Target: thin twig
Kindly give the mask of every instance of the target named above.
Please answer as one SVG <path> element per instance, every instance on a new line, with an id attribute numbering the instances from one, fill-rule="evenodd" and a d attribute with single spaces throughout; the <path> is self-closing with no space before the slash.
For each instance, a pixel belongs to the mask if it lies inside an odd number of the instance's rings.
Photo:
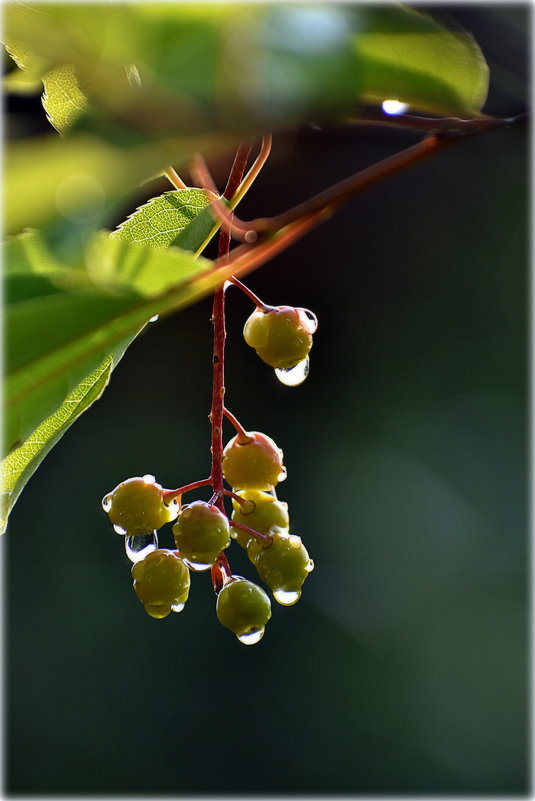
<path id="1" fill-rule="evenodd" d="M 219 221 L 223 229 L 229 232 L 231 236 L 238 240 L 251 243 L 255 241 L 257 237 L 251 226 L 247 224 L 243 224 L 223 202 L 219 197 L 215 198 L 210 205 L 210 209 L 214 215 Z M 198 152 L 194 156 L 190 168 L 191 173 L 195 182 L 204 190 L 209 198 L 208 192 L 218 195 L 217 188 L 204 159 Z"/>
<path id="2" fill-rule="evenodd" d="M 187 185 L 185 184 L 177 173 L 171 165 L 164 170 L 164 173 L 174 187 L 179 190 L 188 189 Z"/>

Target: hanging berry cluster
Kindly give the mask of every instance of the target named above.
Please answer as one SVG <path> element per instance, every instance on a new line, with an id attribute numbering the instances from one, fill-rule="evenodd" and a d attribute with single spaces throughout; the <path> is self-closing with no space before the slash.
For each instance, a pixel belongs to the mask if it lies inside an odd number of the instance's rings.
<path id="1" fill-rule="evenodd" d="M 303 583 L 314 566 L 300 537 L 291 533 L 287 504 L 277 499 L 275 486 L 286 477 L 282 451 L 271 438 L 260 432 L 244 430 L 238 421 L 223 405 L 224 291 L 230 283 L 240 287 L 257 307 L 245 323 L 244 338 L 264 362 L 272 366 L 282 383 L 295 387 L 308 375 L 308 358 L 317 321 L 311 312 L 300 308 L 267 306 L 235 277 L 216 293 L 214 304 L 214 390 L 210 417 L 212 425 L 212 472 L 210 478 L 197 481 L 174 490 L 162 488 L 151 474 L 126 480 L 104 497 L 102 504 L 117 533 L 124 536 L 126 553 L 133 563 L 132 572 L 134 590 L 149 616 L 163 618 L 184 608 L 190 590 L 190 572 L 211 571 L 212 583 L 217 596 L 216 613 L 221 624 L 232 631 L 243 644 L 254 644 L 261 639 L 271 614 L 270 598 L 260 586 L 240 576 L 232 574 L 226 552 L 233 538 L 246 551 L 260 578 L 269 588 L 278 603 L 286 607 L 299 601 Z M 172 520 L 175 550 L 159 548 L 157 531 Z M 196 500 L 187 504 L 182 503 L 183 494 L 210 485 L 214 493 L 209 501 Z M 231 422 L 237 433 L 222 450 L 221 429 L 223 415 Z M 231 498 L 233 510 L 229 519 L 224 504 L 224 497 Z M 223 478 L 232 489 L 224 488 Z"/>

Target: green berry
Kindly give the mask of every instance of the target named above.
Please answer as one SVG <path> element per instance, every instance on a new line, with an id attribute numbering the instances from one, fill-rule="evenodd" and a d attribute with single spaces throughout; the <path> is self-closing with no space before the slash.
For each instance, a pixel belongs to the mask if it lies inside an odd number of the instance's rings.
<path id="1" fill-rule="evenodd" d="M 131 572 L 134 579 L 134 589 L 139 599 L 144 605 L 146 612 L 152 617 L 160 619 L 166 617 L 171 611 L 178 612 L 182 610 L 189 594 L 190 582 L 190 574 L 184 563 L 176 552 L 161 548 L 150 553 L 141 561 L 134 564 Z"/>
<path id="2" fill-rule="evenodd" d="M 243 332 L 246 343 L 252 347 L 263 361 L 274 368 L 287 369 L 293 367 L 307 357 L 312 347 L 312 335 L 316 329 L 317 322 L 308 317 L 305 309 L 283 306 L 279 306 L 265 312 L 257 308 L 246 321 Z"/>
<path id="3" fill-rule="evenodd" d="M 273 528 L 288 529 L 289 525 L 288 505 L 278 500 L 272 495 L 263 491 L 253 489 L 251 490 L 240 490 L 237 494 L 248 503 L 244 504 L 234 499 L 232 501 L 233 506 L 232 521 L 249 527 L 261 533 L 269 532 Z M 242 547 L 246 549 L 252 535 L 238 529 L 232 529 L 232 535 Z"/>
<path id="4" fill-rule="evenodd" d="M 204 570 L 209 568 L 215 563 L 218 556 L 230 543 L 230 531 L 228 519 L 216 506 L 202 501 L 196 501 L 182 507 L 173 530 L 176 546 L 188 566 L 194 570 Z"/>
<path id="5" fill-rule="evenodd" d="M 248 441 L 241 443 L 237 434 L 224 448 L 222 468 L 225 479 L 233 488 L 248 489 L 270 490 L 287 476 L 283 463 L 283 453 L 273 440 L 260 432 L 246 432 Z"/>
<path id="6" fill-rule="evenodd" d="M 285 533 L 271 531 L 272 543 L 267 546 L 257 540 L 251 541 L 248 546 L 248 556 L 256 567 L 259 577 L 272 589 L 275 600 L 282 605 L 292 605 L 300 599 L 302 585 L 314 566 L 304 545 L 299 536 Z"/>
<path id="7" fill-rule="evenodd" d="M 164 502 L 161 485 L 155 482 L 154 476 L 148 476 L 131 478 L 121 483 L 110 493 L 105 496 L 102 502 L 103 509 L 107 512 L 117 533 L 126 534 L 133 536 L 146 535 L 175 519 L 178 513 L 178 504 L 176 500 L 171 500 L 168 504 Z"/>
<path id="8" fill-rule="evenodd" d="M 268 596 L 259 586 L 241 577 L 234 577 L 220 591 L 217 599 L 216 610 L 217 617 L 222 625 L 234 632 L 240 641 L 245 644 L 254 644 L 260 640 L 264 633 L 265 625 L 271 616 L 271 604 Z"/>

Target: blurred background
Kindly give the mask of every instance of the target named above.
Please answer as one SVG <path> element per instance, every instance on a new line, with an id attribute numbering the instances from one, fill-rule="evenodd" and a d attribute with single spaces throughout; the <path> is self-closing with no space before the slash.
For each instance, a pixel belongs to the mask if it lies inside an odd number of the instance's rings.
<path id="1" fill-rule="evenodd" d="M 6 794 L 524 794 L 528 792 L 528 366 L 528 131 L 495 132 L 459 145 L 353 199 L 330 220 L 245 280 L 267 303 L 307 306 L 319 317 L 308 380 L 298 388 L 285 388 L 244 342 L 241 333 L 251 303 L 235 289 L 228 290 L 227 404 L 246 427 L 268 433 L 283 448 L 289 476 L 277 495 L 289 503 L 293 531 L 301 535 L 316 564 L 296 607 L 275 607 L 263 641 L 248 649 L 217 622 L 209 574 L 195 574 L 185 612 L 156 622 L 147 616 L 132 590 L 129 563 L 99 504 L 103 495 L 126 477 L 153 473 L 164 486 L 175 487 L 208 475 L 212 332 L 210 299 L 147 328 L 120 362 L 104 395 L 67 433 L 34 476 L 15 507 L 2 547 L 6 566 Z M 277 213 L 330 184 L 416 141 L 415 134 L 371 127 L 305 129 L 275 137 L 271 160 L 240 208 L 242 218 Z M 526 111 L 531 8 L 526 4 L 428 7 L 468 28 L 481 45 L 492 72 L 487 113 L 508 116 Z M 6 98 L 5 120 L 8 138 L 48 130 L 38 98 Z M 236 544 L 228 552 L 233 571 L 254 580 L 254 569 Z M 110 228 L 151 195 L 170 188 L 162 181 L 147 186 Z M 232 157 L 212 164 L 221 189 Z M 173 546 L 170 526 L 159 539 L 163 547 Z"/>

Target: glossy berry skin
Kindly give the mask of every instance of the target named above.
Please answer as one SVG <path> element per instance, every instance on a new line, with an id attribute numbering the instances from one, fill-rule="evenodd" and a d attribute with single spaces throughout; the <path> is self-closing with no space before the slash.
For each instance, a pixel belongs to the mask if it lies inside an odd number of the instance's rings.
<path id="1" fill-rule="evenodd" d="M 172 607 L 176 607 L 173 611 L 179 611 L 188 599 L 190 584 L 190 575 L 188 569 L 175 551 L 160 549 L 150 553 L 141 561 L 134 564 L 131 571 L 134 582 L 134 589 L 139 599 L 144 605 L 146 611 L 151 617 L 159 619 L 166 617 L 172 610 Z"/>
<path id="2" fill-rule="evenodd" d="M 256 633 L 262 634 L 266 623 L 271 617 L 271 604 L 268 596 L 259 586 L 241 577 L 236 577 L 231 581 L 223 586 L 217 597 L 216 612 L 219 621 L 222 625 L 235 633 L 238 638 L 252 636 Z"/>
<path id="3" fill-rule="evenodd" d="M 288 505 L 278 500 L 272 495 L 266 492 L 252 489 L 254 490 L 240 490 L 237 494 L 245 500 L 249 501 L 249 504 L 241 504 L 238 500 L 232 499 L 233 508 L 232 520 L 262 533 L 269 533 L 271 529 L 288 529 L 289 525 Z M 247 548 L 249 541 L 253 536 L 239 529 L 232 529 L 232 535 L 243 548 Z"/>
<path id="4" fill-rule="evenodd" d="M 286 477 L 286 473 L 283 463 L 283 453 L 273 440 L 260 432 L 247 432 L 248 441 L 241 445 L 237 434 L 226 446 L 223 453 L 223 461 L 222 465 L 224 478 L 235 489 L 247 489 L 270 490 L 280 481 Z"/>
<path id="5" fill-rule="evenodd" d="M 246 343 L 252 347 L 263 361 L 274 368 L 288 369 L 294 366 L 307 357 L 312 347 L 312 334 L 315 329 L 315 324 L 308 318 L 304 309 L 283 306 L 279 306 L 265 312 L 257 308 L 246 321 L 243 332 Z"/>
<path id="6" fill-rule="evenodd" d="M 197 564 L 197 569 L 207 569 L 214 564 L 218 556 L 231 542 L 228 518 L 215 506 L 202 501 L 195 501 L 182 507 L 173 530 L 176 546 L 182 557 L 188 561 L 192 567 Z"/>
<path id="7" fill-rule="evenodd" d="M 299 536 L 290 535 L 285 532 L 272 532 L 272 545 L 265 546 L 258 541 L 250 541 L 248 548 L 248 556 L 256 567 L 259 576 L 272 590 L 277 600 L 284 605 L 290 605 L 299 599 L 302 585 L 313 568 L 313 563 Z M 287 594 L 287 600 L 279 600 Z"/>
<path id="8" fill-rule="evenodd" d="M 121 483 L 110 493 L 104 497 L 102 504 L 111 521 L 121 533 L 126 533 L 131 536 L 146 535 L 175 519 L 178 512 L 178 503 L 174 500 L 165 505 L 162 495 L 162 486 L 155 482 L 153 476 L 131 478 Z"/>

